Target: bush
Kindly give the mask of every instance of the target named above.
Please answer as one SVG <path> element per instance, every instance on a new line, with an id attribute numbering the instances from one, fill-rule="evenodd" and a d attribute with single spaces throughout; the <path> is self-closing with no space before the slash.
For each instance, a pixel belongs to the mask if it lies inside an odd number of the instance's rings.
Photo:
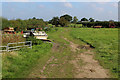
<path id="1" fill-rule="evenodd" d="M 27 37 L 27 41 L 32 41 L 32 45 L 39 45 L 44 42 L 40 41 L 42 40 L 37 39 L 32 36 L 28 38 Z"/>
<path id="2" fill-rule="evenodd" d="M 58 28 L 52 28 L 47 32 L 52 32 L 50 33 L 58 31 Z"/>

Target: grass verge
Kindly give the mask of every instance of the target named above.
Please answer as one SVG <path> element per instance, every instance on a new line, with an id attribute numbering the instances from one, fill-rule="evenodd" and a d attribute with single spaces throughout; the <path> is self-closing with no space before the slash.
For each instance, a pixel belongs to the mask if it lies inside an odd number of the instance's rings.
<path id="1" fill-rule="evenodd" d="M 33 46 L 33 47 L 32 49 L 24 48 L 19 51 L 13 52 L 5 53 L 1 56 L 3 56 L 2 59 L 3 64 L 2 68 L 3 68 L 2 70 L 3 78 L 23 78 L 27 76 L 29 74 L 30 70 L 31 69 L 33 68 L 35 64 L 37 64 L 39 59 L 48 54 L 52 46 L 52 44 L 46 43 L 42 43 L 41 45 L 37 45 Z"/>

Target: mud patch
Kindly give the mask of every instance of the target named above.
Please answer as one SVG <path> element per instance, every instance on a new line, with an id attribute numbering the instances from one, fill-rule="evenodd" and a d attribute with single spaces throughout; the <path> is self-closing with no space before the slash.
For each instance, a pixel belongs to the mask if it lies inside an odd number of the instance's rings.
<path id="1" fill-rule="evenodd" d="M 85 45 L 83 46 L 77 46 L 78 49 L 91 49 L 90 45 Z"/>
<path id="2" fill-rule="evenodd" d="M 57 43 L 53 43 L 52 51 L 54 52 L 59 50 L 60 45 Z"/>

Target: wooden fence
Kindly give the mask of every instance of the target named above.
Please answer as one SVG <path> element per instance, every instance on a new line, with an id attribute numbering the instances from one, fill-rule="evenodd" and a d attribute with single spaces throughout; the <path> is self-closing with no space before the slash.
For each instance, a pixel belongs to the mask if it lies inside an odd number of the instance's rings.
<path id="1" fill-rule="evenodd" d="M 20 48 L 25 47 L 32 48 L 32 41 L 25 41 L 27 42 L 23 42 L 13 43 L 8 43 L 7 46 L 0 46 L 0 52 L 7 51 L 9 52 L 10 51 L 20 50 Z M 11 47 L 11 45 L 12 45 L 12 46 Z"/>

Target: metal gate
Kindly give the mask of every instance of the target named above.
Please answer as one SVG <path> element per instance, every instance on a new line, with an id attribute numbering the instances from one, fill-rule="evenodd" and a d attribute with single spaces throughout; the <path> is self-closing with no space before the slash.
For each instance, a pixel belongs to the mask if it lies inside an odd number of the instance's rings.
<path id="1" fill-rule="evenodd" d="M 13 43 L 8 43 L 7 46 L 0 46 L 0 52 L 7 51 L 9 52 L 10 51 L 20 50 L 20 48 L 25 47 L 32 48 L 32 41 L 25 41 L 27 42 L 23 42 Z M 11 47 L 11 45 L 12 45 L 12 46 Z M 6 49 L 3 49 L 4 48 Z"/>

